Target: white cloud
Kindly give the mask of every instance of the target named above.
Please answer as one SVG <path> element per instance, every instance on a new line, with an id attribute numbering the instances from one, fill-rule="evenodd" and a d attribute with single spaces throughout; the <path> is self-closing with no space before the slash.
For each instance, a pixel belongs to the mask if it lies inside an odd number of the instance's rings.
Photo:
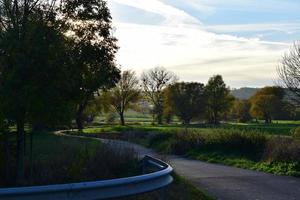
<path id="1" fill-rule="evenodd" d="M 272 31 L 276 31 L 288 33 L 291 33 L 300 31 L 300 23 L 261 23 L 259 24 L 237 24 L 221 25 L 205 26 L 206 30 L 210 31 L 226 33 L 243 32 L 255 32 Z"/>
<path id="2" fill-rule="evenodd" d="M 111 0 L 117 3 L 122 4 L 144 10 L 148 12 L 150 12 L 162 15 L 165 19 L 164 25 L 165 24 L 171 25 L 188 24 L 199 24 L 199 21 L 195 18 L 189 15 L 185 12 L 169 5 L 165 4 L 158 0 Z"/>
<path id="3" fill-rule="evenodd" d="M 208 31 L 198 22 L 186 13 L 178 9 L 156 0 L 114 0 L 114 1 L 138 8 L 148 12 L 159 13 L 167 19 L 163 24 L 153 25 L 147 25 L 124 23 L 115 23 L 117 29 L 115 34 L 119 41 L 120 49 L 118 55 L 118 61 L 123 67 L 123 69 L 133 69 L 139 73 L 146 69 L 161 65 L 175 72 L 183 81 L 197 81 L 206 82 L 209 76 L 216 74 L 223 75 L 227 83 L 233 87 L 244 86 L 259 86 L 272 83 L 276 75 L 276 66 L 284 51 L 288 48 L 289 44 L 263 41 L 258 38 L 248 38 L 238 37 L 227 34 L 216 34 Z"/>

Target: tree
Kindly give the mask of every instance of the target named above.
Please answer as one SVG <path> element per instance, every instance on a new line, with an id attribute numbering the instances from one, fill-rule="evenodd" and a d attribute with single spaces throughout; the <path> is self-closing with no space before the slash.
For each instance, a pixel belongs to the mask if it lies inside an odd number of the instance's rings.
<path id="1" fill-rule="evenodd" d="M 166 70 L 166 69 L 159 67 L 155 68 L 143 73 L 141 78 L 143 91 L 153 106 L 153 113 L 155 116 L 158 123 L 158 124 L 162 124 L 163 116 L 164 90 L 167 86 L 175 82 L 176 82 L 177 78 L 173 73 Z"/>
<path id="2" fill-rule="evenodd" d="M 252 118 L 250 114 L 251 103 L 247 100 L 235 100 L 232 110 L 232 114 L 236 120 L 237 119 L 240 122 L 244 123 L 250 121 Z"/>
<path id="3" fill-rule="evenodd" d="M 176 83 L 170 86 L 169 85 L 170 101 L 170 105 L 176 115 L 182 120 L 185 125 L 189 124 L 192 119 L 196 117 L 199 117 L 204 110 L 205 102 L 204 89 L 204 85 L 200 83 L 188 83 L 182 82 L 180 83 Z"/>
<path id="4" fill-rule="evenodd" d="M 32 122 L 38 119 L 55 119 L 56 108 L 52 102 L 55 102 L 56 105 L 60 105 L 62 101 L 66 103 L 69 93 L 68 78 L 69 70 L 66 66 L 66 60 L 68 57 L 65 53 L 65 37 L 60 31 L 56 18 L 55 5 L 54 1 L 31 0 L 19 1 L 4 0 L 0 2 L 0 96 L 5 118 L 9 118 L 16 122 L 17 128 L 17 183 L 22 184 L 24 177 L 24 126 L 26 122 Z M 52 118 L 45 116 L 45 109 L 52 110 Z"/>
<path id="5" fill-rule="evenodd" d="M 124 112 L 130 108 L 134 108 L 136 103 L 140 100 L 141 97 L 140 92 L 139 86 L 139 82 L 134 72 L 132 71 L 124 71 L 122 74 L 121 78 L 116 87 L 112 89 L 106 93 L 108 97 L 109 101 L 108 100 L 109 103 L 115 111 L 119 114 L 121 125 L 125 126 Z"/>
<path id="6" fill-rule="evenodd" d="M 221 115 L 228 111 L 231 107 L 234 99 L 235 98 L 230 95 L 230 91 L 229 89 L 224 82 L 222 76 L 218 75 L 214 75 L 216 76 L 211 77 L 205 87 L 206 105 L 206 110 L 208 117 L 208 119 L 209 123 L 218 124 L 220 119 Z"/>
<path id="7" fill-rule="evenodd" d="M 166 87 L 168 88 L 165 88 L 163 92 L 164 94 L 163 111 L 163 118 L 164 118 L 166 123 L 169 124 L 172 122 L 172 119 L 174 115 L 174 109 L 172 108 L 171 101 L 171 94 L 170 87 Z"/>
<path id="8" fill-rule="evenodd" d="M 251 115 L 255 118 L 263 118 L 265 121 L 265 123 L 271 123 L 273 118 L 277 117 L 275 116 L 280 116 L 283 111 L 284 105 L 283 99 L 285 94 L 283 89 L 280 87 L 264 87 L 258 91 L 250 98 L 251 104 Z"/>
<path id="9" fill-rule="evenodd" d="M 120 70 L 116 67 L 115 60 L 115 55 L 117 51 L 116 39 L 112 34 L 112 19 L 106 1 L 102 0 L 93 1 L 79 0 L 71 0 L 69 1 L 65 1 L 63 5 L 62 15 L 66 22 L 67 32 L 68 37 L 74 41 L 73 48 L 73 52 L 71 56 L 73 65 L 78 69 L 77 76 L 74 82 L 77 83 L 77 92 L 76 97 L 78 102 L 76 116 L 76 122 L 79 130 L 83 130 L 83 113 L 90 100 L 94 98 L 96 92 L 102 89 L 109 89 L 115 86 L 120 78 Z"/>
<path id="10" fill-rule="evenodd" d="M 295 103 L 299 105 L 300 103 L 300 78 L 299 80 L 300 74 L 300 43 L 298 42 L 296 43 L 294 43 L 294 44 L 291 48 L 283 57 L 280 64 L 277 69 L 278 75 L 281 80 L 280 84 L 285 88 L 289 88 L 291 95 L 289 95 L 291 100 Z"/>

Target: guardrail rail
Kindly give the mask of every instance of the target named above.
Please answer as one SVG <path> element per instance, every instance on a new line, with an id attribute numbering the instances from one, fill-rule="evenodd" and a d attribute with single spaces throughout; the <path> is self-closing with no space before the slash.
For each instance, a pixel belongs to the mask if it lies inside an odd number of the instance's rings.
<path id="1" fill-rule="evenodd" d="M 171 173 L 173 170 L 169 164 L 150 156 L 145 156 L 142 161 L 144 174 L 137 176 L 115 179 L 106 180 L 100 181 L 63 184 L 41 186 L 6 188 L 0 189 L 0 200 L 39 200 L 41 199 L 46 200 L 60 199 L 63 200 L 90 200 L 114 198 L 124 197 L 152 191 L 163 188 L 169 185 L 173 180 Z M 145 173 L 145 172 L 150 169 L 151 173 Z"/>

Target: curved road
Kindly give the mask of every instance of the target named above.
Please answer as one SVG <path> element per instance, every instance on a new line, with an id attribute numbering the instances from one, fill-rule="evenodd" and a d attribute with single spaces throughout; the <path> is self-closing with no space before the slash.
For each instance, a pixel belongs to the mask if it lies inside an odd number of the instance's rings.
<path id="1" fill-rule="evenodd" d="M 184 177 L 188 180 L 195 186 L 201 190 L 205 190 L 209 195 L 219 200 L 300 200 L 300 178 L 282 176 L 278 176 L 260 172 L 248 170 L 216 164 L 212 164 L 200 161 L 192 160 L 177 156 L 168 156 L 167 160 L 179 175 Z M 147 154 L 159 156 L 155 154 L 153 150 L 131 143 L 122 141 L 102 140 L 103 142 L 126 147 L 133 148 L 138 152 L 140 157 L 142 157 Z"/>
<path id="2" fill-rule="evenodd" d="M 212 164 L 200 161 L 192 160 L 183 157 L 175 156 L 164 157 L 172 166 L 175 169 L 176 173 L 188 180 L 196 187 L 207 192 L 211 196 L 219 200 L 300 200 L 300 178 L 282 176 L 278 176 L 261 172 L 248 170 L 216 164 Z M 138 153 L 139 157 L 143 157 L 147 155 L 162 157 L 161 155 L 158 155 L 152 150 L 139 145 L 123 141 L 102 139 L 94 138 L 106 143 L 108 143 L 119 148 L 133 148 Z"/>

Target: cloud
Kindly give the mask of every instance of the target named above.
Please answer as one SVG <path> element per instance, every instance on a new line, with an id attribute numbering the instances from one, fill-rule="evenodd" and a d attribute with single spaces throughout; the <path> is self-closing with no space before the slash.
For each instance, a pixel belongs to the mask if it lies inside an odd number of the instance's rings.
<path id="1" fill-rule="evenodd" d="M 158 0 L 112 0 L 113 2 L 125 5 L 134 7 L 140 9 L 147 11 L 145 12 L 150 12 L 155 13 L 161 15 L 165 18 L 164 24 L 172 25 L 189 24 L 199 24 L 200 22 L 195 18 L 191 16 L 185 12 L 181 10 L 166 4 Z"/>
<path id="2" fill-rule="evenodd" d="M 119 40 L 120 49 L 118 53 L 118 61 L 122 66 L 123 69 L 132 69 L 140 73 L 144 70 L 160 65 L 175 72 L 183 81 L 195 81 L 206 82 L 209 77 L 215 74 L 219 74 L 223 75 L 227 83 L 234 87 L 243 86 L 259 86 L 272 84 L 276 73 L 276 66 L 284 51 L 288 49 L 289 44 L 287 43 L 264 41 L 257 37 L 249 38 L 236 36 L 228 34 L 217 34 L 205 28 L 203 24 L 186 12 L 157 0 L 112 0 L 118 3 L 134 7 L 149 12 L 159 14 L 166 19 L 164 22 L 154 25 L 147 25 L 132 23 L 115 23 L 116 29 L 115 35 Z M 223 27 L 213 27 L 216 29 Z M 231 27 L 232 29 L 237 27 Z"/>
<path id="3" fill-rule="evenodd" d="M 284 32 L 289 34 L 295 32 L 299 32 L 300 30 L 300 23 L 261 23 L 259 24 L 234 24 L 206 26 L 205 27 L 207 31 L 219 32 L 226 33 L 245 32 L 258 32 L 271 31 L 275 31 Z"/>

